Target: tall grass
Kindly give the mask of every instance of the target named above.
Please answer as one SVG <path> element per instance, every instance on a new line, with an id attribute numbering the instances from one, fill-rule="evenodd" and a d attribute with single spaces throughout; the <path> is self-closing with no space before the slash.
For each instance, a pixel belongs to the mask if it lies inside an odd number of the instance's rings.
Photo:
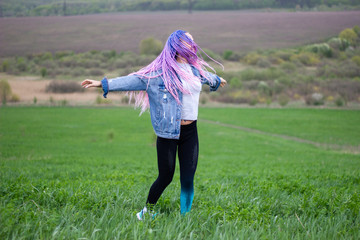
<path id="1" fill-rule="evenodd" d="M 242 131 L 199 120 L 200 152 L 198 168 L 195 178 L 195 197 L 192 211 L 186 216 L 180 216 L 179 204 L 180 186 L 178 168 L 173 182 L 165 191 L 155 208 L 159 213 L 155 220 L 136 221 L 135 213 L 143 207 L 150 187 L 156 176 L 157 171 L 153 132 L 148 113 L 138 118 L 138 112 L 128 108 L 70 108 L 58 107 L 4 108 L 0 109 L 0 238 L 5 239 L 243 239 L 359 239 L 359 155 L 315 147 L 311 145 L 259 133 Z M 258 128 L 270 132 L 277 128 L 260 120 L 259 116 L 276 119 L 277 125 L 287 129 L 287 135 L 298 134 L 296 124 L 283 116 L 306 115 L 313 116 L 306 122 L 315 124 L 322 117 L 322 125 L 332 125 L 340 120 L 337 111 L 302 110 L 301 114 L 295 111 L 264 109 L 201 109 L 199 119 L 217 119 L 224 122 L 237 117 L 231 124 L 247 126 L 252 122 L 256 123 Z M 326 133 L 339 139 L 340 143 L 359 144 L 355 127 L 353 132 L 337 130 Z M 355 111 L 342 111 L 341 125 L 353 125 Z M 322 135 L 323 131 L 315 127 L 302 127 L 303 136 Z"/>

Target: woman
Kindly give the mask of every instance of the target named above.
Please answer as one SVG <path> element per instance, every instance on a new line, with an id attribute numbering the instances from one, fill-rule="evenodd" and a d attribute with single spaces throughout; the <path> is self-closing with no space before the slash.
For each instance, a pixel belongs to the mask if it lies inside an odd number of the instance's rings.
<path id="1" fill-rule="evenodd" d="M 110 79 L 105 78 L 101 81 L 86 79 L 81 83 L 83 87 L 102 87 L 105 99 L 109 91 L 130 91 L 131 96 L 135 94 L 135 106 L 141 106 L 141 113 L 150 108 L 151 121 L 157 137 L 158 178 L 151 186 L 145 206 L 137 215 L 138 220 L 143 220 L 146 214 L 153 215 L 149 210 L 154 206 L 165 189 L 171 182 L 174 174 L 177 150 L 180 166 L 181 192 L 180 196 L 181 214 L 185 214 L 191 210 L 194 193 L 193 180 L 197 165 L 199 147 L 196 122 L 197 121 L 199 97 L 202 84 L 208 84 L 211 91 L 216 91 L 219 86 L 223 87 L 227 82 L 216 75 L 206 71 L 206 67 L 211 68 L 201 57 L 197 56 L 198 47 L 189 33 L 181 30 L 177 30 L 169 36 L 162 52 L 152 63 L 138 71 L 127 76 Z"/>

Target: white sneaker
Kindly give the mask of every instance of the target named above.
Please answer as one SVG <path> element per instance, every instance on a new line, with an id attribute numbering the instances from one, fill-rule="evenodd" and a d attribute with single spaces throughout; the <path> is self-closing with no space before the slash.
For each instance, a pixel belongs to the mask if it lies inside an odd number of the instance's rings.
<path id="1" fill-rule="evenodd" d="M 141 211 L 136 214 L 136 215 L 138 219 L 139 220 L 141 221 L 145 219 L 145 215 L 147 212 L 149 216 L 152 217 L 153 220 L 157 214 L 158 213 L 148 212 L 148 211 L 146 207 L 144 207 Z"/>
<path id="2" fill-rule="evenodd" d="M 146 217 L 144 216 L 147 211 L 147 209 L 145 206 L 141 211 L 136 214 L 136 215 L 139 221 L 140 220 L 141 221 L 142 220 Z"/>

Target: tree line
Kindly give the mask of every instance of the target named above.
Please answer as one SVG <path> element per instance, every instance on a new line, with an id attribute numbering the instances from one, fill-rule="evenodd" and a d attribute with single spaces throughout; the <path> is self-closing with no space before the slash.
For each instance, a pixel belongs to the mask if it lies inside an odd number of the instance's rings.
<path id="1" fill-rule="evenodd" d="M 190 13 L 194 10 L 233 10 L 248 9 L 271 8 L 277 8 L 310 9 L 320 6 L 324 7 L 345 6 L 351 7 L 360 5 L 360 0 L 261 0 L 263 1 L 255 0 L 102 0 L 104 1 L 96 0 L 11 0 L 2 0 L 0 3 L 0 17 L 21 16 L 39 16 L 62 15 L 75 15 L 99 13 L 110 12 L 135 11 L 147 11 L 186 10 Z"/>

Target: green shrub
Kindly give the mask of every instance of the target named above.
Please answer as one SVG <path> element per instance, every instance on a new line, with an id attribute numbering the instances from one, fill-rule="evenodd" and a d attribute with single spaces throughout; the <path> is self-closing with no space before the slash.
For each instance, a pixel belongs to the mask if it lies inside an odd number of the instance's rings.
<path id="1" fill-rule="evenodd" d="M 305 47 L 305 51 L 309 51 L 315 53 L 321 54 L 323 56 L 331 58 L 333 54 L 331 47 L 326 43 L 322 43 L 320 44 L 315 44 L 309 45 Z"/>
<path id="2" fill-rule="evenodd" d="M 255 53 L 251 53 L 247 54 L 244 58 L 245 63 L 246 63 L 250 65 L 256 65 L 258 61 L 261 57 L 259 54 Z"/>
<path id="3" fill-rule="evenodd" d="M 47 76 L 47 69 L 45 68 L 41 68 L 40 72 L 42 77 L 43 77 L 43 78 Z"/>
<path id="4" fill-rule="evenodd" d="M 93 76 L 104 76 L 104 72 L 100 69 L 90 69 L 89 72 L 90 75 Z"/>
<path id="5" fill-rule="evenodd" d="M 313 93 L 313 94 L 306 96 L 305 101 L 307 105 L 315 105 L 315 106 L 319 105 L 323 105 L 324 103 L 324 96 L 320 93 Z"/>
<path id="6" fill-rule="evenodd" d="M 359 38 L 360 36 L 360 27 L 357 25 L 356 24 L 353 28 L 353 30 L 358 36 Z"/>
<path id="7" fill-rule="evenodd" d="M 233 53 L 233 51 L 229 50 L 225 50 L 223 53 L 223 57 L 225 60 L 229 60 L 231 56 Z"/>
<path id="8" fill-rule="evenodd" d="M 109 59 L 110 58 L 115 58 L 116 56 L 117 55 L 115 50 L 112 50 L 108 51 L 103 51 L 102 54 L 105 58 Z"/>
<path id="9" fill-rule="evenodd" d="M 60 59 L 67 56 L 73 56 L 74 54 L 74 52 L 72 51 L 59 51 L 55 53 L 55 57 L 56 59 Z"/>
<path id="10" fill-rule="evenodd" d="M 281 106 L 285 106 L 287 105 L 289 101 L 289 97 L 287 95 L 283 94 L 281 94 L 278 98 L 278 102 Z"/>
<path id="11" fill-rule="evenodd" d="M 7 80 L 1 80 L 0 83 L 0 96 L 2 103 L 2 104 L 6 104 L 7 100 L 11 97 L 11 87 Z"/>
<path id="12" fill-rule="evenodd" d="M 2 67 L 1 67 L 3 72 L 7 72 L 9 69 L 9 62 L 6 60 L 5 59 L 2 63 Z"/>
<path id="13" fill-rule="evenodd" d="M 349 28 L 348 28 L 344 30 L 339 34 L 339 38 L 344 39 L 350 42 L 350 44 L 355 45 L 357 41 L 358 36 L 354 30 Z"/>
<path id="14" fill-rule="evenodd" d="M 345 100 L 341 97 L 337 97 L 334 102 L 335 102 L 335 105 L 339 107 L 341 107 L 345 105 Z"/>
<path id="15" fill-rule="evenodd" d="M 11 98 L 8 100 L 11 102 L 19 102 L 20 101 L 20 97 L 16 94 L 12 93 Z"/>
<path id="16" fill-rule="evenodd" d="M 320 61 L 317 55 L 313 53 L 309 52 L 300 52 L 302 53 L 292 55 L 290 59 L 292 62 L 299 61 L 303 64 L 307 66 L 313 66 L 317 65 Z"/>
<path id="17" fill-rule="evenodd" d="M 360 56 L 354 56 L 354 58 L 353 56 L 351 60 L 359 66 L 360 66 Z"/>
<path id="18" fill-rule="evenodd" d="M 259 58 L 256 64 L 257 66 L 263 68 L 267 68 L 271 66 L 271 64 L 267 59 L 263 58 Z"/>
<path id="19" fill-rule="evenodd" d="M 76 77 L 85 75 L 85 69 L 79 67 L 74 69 L 71 71 L 71 76 Z"/>
<path id="20" fill-rule="evenodd" d="M 289 61 L 292 55 L 292 53 L 290 52 L 282 51 L 278 51 L 280 52 L 276 52 L 275 55 L 276 57 L 280 58 L 285 61 Z"/>
<path id="21" fill-rule="evenodd" d="M 163 46 L 162 42 L 151 37 L 149 38 L 147 38 L 141 41 L 140 46 L 140 52 L 141 54 L 150 55 L 158 55 L 162 50 Z"/>
<path id="22" fill-rule="evenodd" d="M 295 64 L 294 64 L 290 62 L 283 62 L 280 66 L 281 69 L 288 73 L 292 73 L 296 71 L 296 67 Z"/>
<path id="23" fill-rule="evenodd" d="M 16 65 L 17 69 L 21 72 L 25 72 L 27 67 L 26 65 L 26 61 L 23 57 L 19 57 L 18 59 L 17 57 L 17 61 Z"/>
<path id="24" fill-rule="evenodd" d="M 240 88 L 242 87 L 242 83 L 240 79 L 238 77 L 234 77 L 230 79 L 229 84 L 231 88 Z"/>
<path id="25" fill-rule="evenodd" d="M 237 52 L 233 52 L 229 57 L 228 60 L 231 61 L 238 61 L 244 57 L 245 55 L 246 54 L 242 54 Z"/>
<path id="26" fill-rule="evenodd" d="M 258 91 L 267 96 L 271 96 L 272 95 L 272 91 L 268 84 L 269 83 L 263 82 L 265 81 L 260 81 L 258 84 L 257 89 L 258 87 Z"/>
<path id="27" fill-rule="evenodd" d="M 344 51 L 345 50 L 350 46 L 350 42 L 348 40 L 340 38 L 333 38 L 329 40 L 328 43 L 332 48 L 337 49 L 341 51 Z"/>

